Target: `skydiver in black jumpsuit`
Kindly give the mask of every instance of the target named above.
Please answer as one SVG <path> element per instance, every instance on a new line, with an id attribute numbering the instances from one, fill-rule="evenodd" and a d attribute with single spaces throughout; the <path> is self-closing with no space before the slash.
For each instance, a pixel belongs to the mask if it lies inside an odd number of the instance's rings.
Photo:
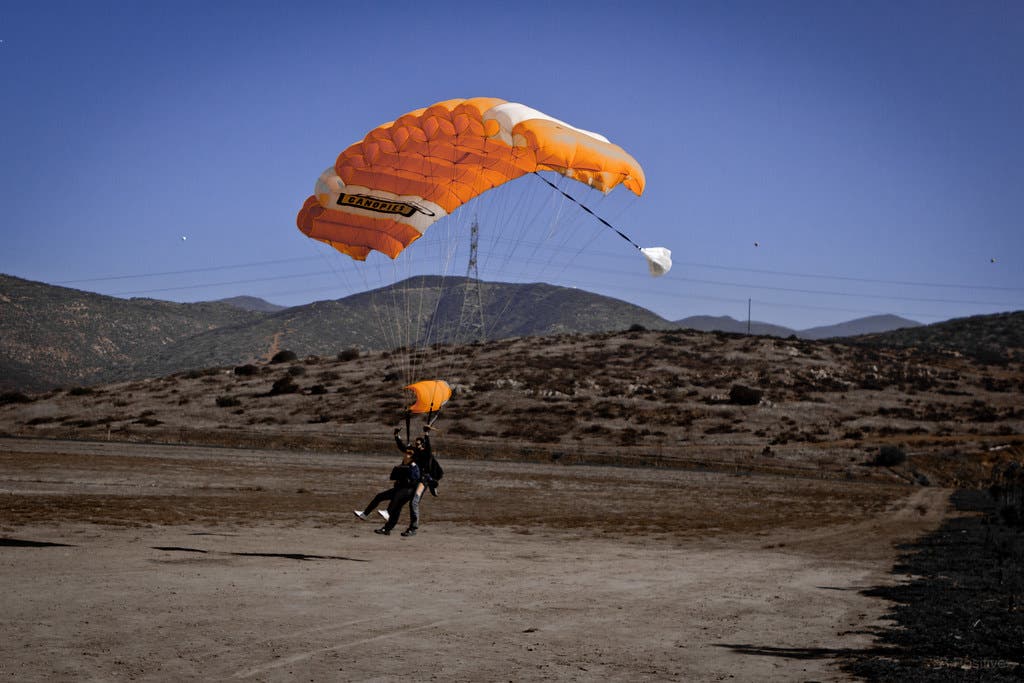
<path id="1" fill-rule="evenodd" d="M 400 517 L 402 507 L 412 499 L 420 480 L 419 468 L 413 460 L 413 449 L 408 449 L 400 465 L 393 468 L 390 478 L 394 483 L 392 487 L 377 494 L 364 510 L 357 510 L 353 513 L 365 521 L 384 500 L 390 500 L 386 513 L 381 513 L 386 519 L 385 525 L 379 529 L 375 529 L 375 533 L 387 535 L 396 525 Z"/>

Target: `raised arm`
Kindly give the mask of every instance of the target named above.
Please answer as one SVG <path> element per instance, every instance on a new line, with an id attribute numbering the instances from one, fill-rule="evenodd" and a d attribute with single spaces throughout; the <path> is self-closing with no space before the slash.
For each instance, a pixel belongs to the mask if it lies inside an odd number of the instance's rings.
<path id="1" fill-rule="evenodd" d="M 400 436 L 400 428 L 395 428 L 394 433 L 394 437 L 397 447 L 401 452 L 405 452 L 409 446 L 403 442 Z"/>

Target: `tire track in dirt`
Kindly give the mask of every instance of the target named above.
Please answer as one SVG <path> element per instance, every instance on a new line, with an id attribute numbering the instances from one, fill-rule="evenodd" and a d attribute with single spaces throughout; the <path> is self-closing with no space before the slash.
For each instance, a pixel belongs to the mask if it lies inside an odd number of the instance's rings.
<path id="1" fill-rule="evenodd" d="M 450 623 L 451 620 L 441 620 L 420 625 L 389 629 L 385 629 L 381 632 L 371 636 L 343 642 L 328 646 L 299 651 L 287 656 L 276 658 L 272 661 L 235 672 L 231 677 L 238 679 L 252 678 L 263 675 L 273 670 L 292 665 L 319 655 L 359 646 L 385 639 L 390 639 L 398 635 L 409 635 L 428 630 Z M 340 631 L 367 620 L 360 620 L 351 623 L 334 627 L 300 631 L 283 637 L 286 639 L 302 637 L 312 632 Z"/>
<path id="2" fill-rule="evenodd" d="M 918 489 L 909 495 L 895 501 L 885 510 L 863 521 L 822 527 L 815 530 L 786 531 L 769 537 L 767 548 L 773 546 L 782 549 L 856 559 L 882 560 L 889 558 L 895 559 L 897 545 L 909 542 L 937 528 L 949 514 L 952 489 L 927 487 Z"/>

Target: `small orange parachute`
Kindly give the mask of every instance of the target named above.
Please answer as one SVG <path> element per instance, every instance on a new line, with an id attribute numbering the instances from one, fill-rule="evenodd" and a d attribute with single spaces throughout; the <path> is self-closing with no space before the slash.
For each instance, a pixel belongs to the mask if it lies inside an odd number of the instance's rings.
<path id="1" fill-rule="evenodd" d="M 407 410 L 414 414 L 421 414 L 439 411 L 444 404 L 451 398 L 452 390 L 444 380 L 424 380 L 404 387 L 416 394 L 416 402 Z"/>
<path id="2" fill-rule="evenodd" d="M 432 224 L 481 193 L 530 172 L 552 170 L 607 193 L 620 183 L 639 196 L 644 191 L 644 172 L 634 158 L 599 134 L 581 130 L 524 105 L 493 98 L 446 100 L 409 113 L 369 132 L 364 139 L 348 147 L 320 177 L 297 217 L 297 226 L 305 235 L 326 243 L 357 260 L 365 260 L 371 249 L 395 258 Z"/>

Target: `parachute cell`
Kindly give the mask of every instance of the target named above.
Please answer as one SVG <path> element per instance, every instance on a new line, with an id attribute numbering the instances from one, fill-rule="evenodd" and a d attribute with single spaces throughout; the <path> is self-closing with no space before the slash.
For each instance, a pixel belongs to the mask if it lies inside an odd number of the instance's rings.
<path id="1" fill-rule="evenodd" d="M 494 98 L 475 98 L 440 102 L 380 126 L 339 154 L 334 166 L 323 173 L 297 216 L 297 225 L 305 235 L 324 242 L 355 259 L 364 261 L 372 249 L 394 258 L 436 222 L 479 194 L 530 172 L 549 169 L 606 193 L 621 184 L 639 196 L 643 192 L 645 181 L 641 167 L 628 153 L 599 134 L 579 129 L 526 106 Z"/>

